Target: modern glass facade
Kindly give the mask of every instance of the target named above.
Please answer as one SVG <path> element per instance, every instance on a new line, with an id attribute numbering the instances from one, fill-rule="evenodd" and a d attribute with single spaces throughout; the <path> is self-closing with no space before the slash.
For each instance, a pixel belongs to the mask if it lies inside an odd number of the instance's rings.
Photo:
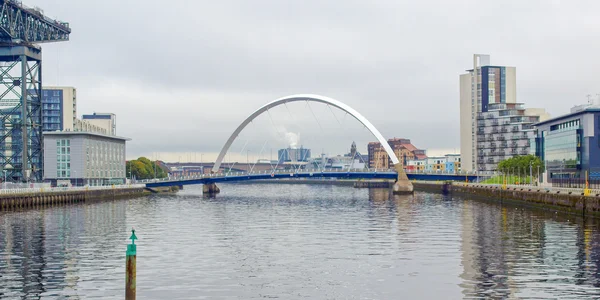
<path id="1" fill-rule="evenodd" d="M 536 132 L 535 143 L 536 155 L 543 160 L 547 173 L 547 178 L 550 183 L 555 184 L 580 180 L 585 184 L 586 172 L 589 179 L 600 178 L 600 109 L 588 109 L 545 121 L 536 124 Z"/>
<path id="2" fill-rule="evenodd" d="M 548 132 L 544 132 L 544 159 L 546 163 L 546 167 L 551 173 L 553 178 L 575 178 L 579 176 L 582 164 L 581 153 L 581 128 L 571 128 L 567 130 L 557 130 Z"/>

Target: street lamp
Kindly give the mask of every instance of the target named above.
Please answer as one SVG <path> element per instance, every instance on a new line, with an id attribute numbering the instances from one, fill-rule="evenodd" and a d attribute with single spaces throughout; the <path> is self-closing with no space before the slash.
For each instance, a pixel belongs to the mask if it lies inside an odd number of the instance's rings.
<path id="1" fill-rule="evenodd" d="M 77 174 L 76 170 L 73 170 L 75 177 L 75 186 L 77 187 L 78 186 L 77 183 L 78 183 L 77 179 L 77 175 L 75 174 Z"/>
<path id="2" fill-rule="evenodd" d="M 247 150 L 247 161 L 246 170 L 248 174 L 249 172 L 249 151 L 251 150 Z"/>
<path id="3" fill-rule="evenodd" d="M 531 186 L 533 181 L 532 174 L 532 161 L 530 161 L 530 186 Z"/>
<path id="4" fill-rule="evenodd" d="M 3 187 L 5 190 L 6 186 L 6 177 L 7 179 L 6 174 L 6 170 L 3 170 L 4 176 Z"/>

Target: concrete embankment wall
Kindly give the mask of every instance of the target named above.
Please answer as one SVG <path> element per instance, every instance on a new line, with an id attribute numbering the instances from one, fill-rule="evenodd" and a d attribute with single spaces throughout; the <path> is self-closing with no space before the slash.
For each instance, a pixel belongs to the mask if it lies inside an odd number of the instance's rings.
<path id="1" fill-rule="evenodd" d="M 151 194 L 151 192 L 142 188 L 137 187 L 135 188 L 126 188 L 104 189 L 94 190 L 96 189 L 72 191 L 48 192 L 13 194 L 0 194 L 0 210 L 22 209 L 61 204 L 69 204 L 100 201 L 133 198 Z M 161 192 L 176 191 L 174 190 L 165 190 Z"/>
<path id="2" fill-rule="evenodd" d="M 453 195 L 467 196 L 492 201 L 503 202 L 546 209 L 550 209 L 580 215 L 600 217 L 600 197 L 595 195 L 584 196 L 583 191 L 577 192 L 552 191 L 537 187 L 527 187 L 502 189 L 502 187 L 481 185 L 470 185 L 466 186 L 460 183 L 453 183 L 450 190 Z M 443 184 L 439 183 L 417 182 L 412 182 L 416 190 L 435 192 L 442 192 Z"/>

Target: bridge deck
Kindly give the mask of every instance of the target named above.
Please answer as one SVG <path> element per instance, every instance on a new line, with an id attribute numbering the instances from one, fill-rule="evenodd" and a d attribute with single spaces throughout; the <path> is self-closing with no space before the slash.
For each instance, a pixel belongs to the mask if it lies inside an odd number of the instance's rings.
<path id="1" fill-rule="evenodd" d="M 196 178 L 192 177 L 160 181 L 147 182 L 146 187 L 156 187 L 179 186 L 187 185 L 242 181 L 267 179 L 288 178 L 327 178 L 350 179 L 397 179 L 397 172 L 347 172 L 333 171 L 325 172 L 321 171 L 309 172 L 299 172 L 297 173 L 293 172 L 283 172 L 271 173 L 263 172 L 255 174 L 249 173 L 236 173 L 231 175 L 211 176 L 201 176 Z M 407 174 L 408 178 L 412 180 L 443 181 L 447 180 L 458 181 L 466 181 L 472 182 L 478 179 L 476 175 L 437 174 L 436 174 Z"/>

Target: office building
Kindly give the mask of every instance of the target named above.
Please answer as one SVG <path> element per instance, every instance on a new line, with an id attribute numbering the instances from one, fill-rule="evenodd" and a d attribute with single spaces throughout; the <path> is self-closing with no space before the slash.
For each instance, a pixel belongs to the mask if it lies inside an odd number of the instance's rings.
<path id="1" fill-rule="evenodd" d="M 525 109 L 523 103 L 517 103 L 516 90 L 516 67 L 494 66 L 490 64 L 490 55 L 474 54 L 473 59 L 473 68 L 460 76 L 460 127 L 461 167 L 463 171 L 491 171 L 496 170 L 498 161 L 529 151 L 529 146 L 524 141 L 531 137 L 532 123 L 550 117 L 541 109 Z"/>
<path id="2" fill-rule="evenodd" d="M 109 135 L 116 135 L 116 115 L 111 113 L 94 113 L 91 115 L 83 115 L 82 118 L 83 120 L 88 122 L 93 125 L 106 129 Z"/>
<path id="3" fill-rule="evenodd" d="M 399 160 L 400 164 L 405 167 L 409 160 L 418 159 L 426 159 L 425 151 L 417 148 L 411 143 L 410 139 L 400 138 L 393 138 L 388 140 L 388 143 Z M 387 153 L 380 142 L 371 142 L 367 144 L 368 150 L 368 162 L 369 168 L 394 168 L 393 164 Z"/>
<path id="4" fill-rule="evenodd" d="M 44 181 L 49 182 L 54 186 L 77 185 L 100 185 L 123 184 L 126 178 L 125 170 L 126 166 L 126 142 L 128 138 L 85 132 L 61 131 L 63 132 L 44 132 Z"/>
<path id="5" fill-rule="evenodd" d="M 311 150 L 301 147 L 299 148 L 294 148 L 290 147 L 283 149 L 278 150 L 278 158 L 279 164 L 283 164 L 287 162 L 308 162 L 311 157 Z"/>
<path id="6" fill-rule="evenodd" d="M 600 107 L 591 107 L 575 110 L 568 114 L 540 122 L 536 124 L 536 136 L 531 140 L 533 152 L 542 159 L 546 170 L 545 182 L 556 183 L 562 180 L 579 179 L 585 180 L 586 171 L 591 179 L 600 179 Z"/>

